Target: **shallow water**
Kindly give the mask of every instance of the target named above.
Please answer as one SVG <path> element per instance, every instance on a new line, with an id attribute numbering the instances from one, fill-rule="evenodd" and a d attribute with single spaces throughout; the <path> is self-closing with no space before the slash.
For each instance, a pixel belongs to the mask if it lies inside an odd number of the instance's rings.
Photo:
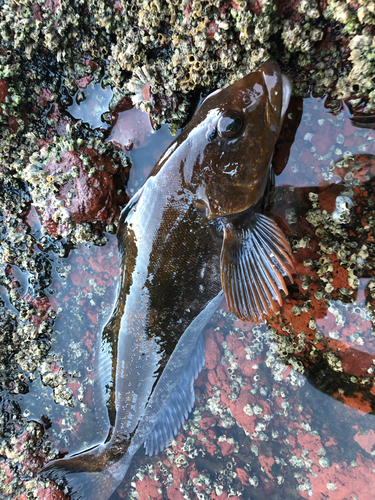
<path id="1" fill-rule="evenodd" d="M 102 115 L 108 111 L 108 107 L 113 95 L 113 93 L 110 87 L 103 87 L 101 82 L 97 83 L 91 82 L 86 89 L 77 91 L 73 99 L 73 104 L 66 109 L 76 120 L 80 119 L 84 122 L 90 123 L 92 129 L 99 128 L 108 128 L 109 124 L 105 123 L 102 119 Z M 83 93 L 86 99 L 81 102 L 77 101 L 77 96 Z"/>
<path id="2" fill-rule="evenodd" d="M 357 231 L 367 225 L 366 212 L 372 208 L 366 200 L 374 196 L 371 186 L 374 169 L 360 170 L 360 165 L 375 153 L 375 131 L 354 127 L 346 110 L 334 116 L 324 106 L 323 99 L 293 100 L 288 113 L 275 162 L 276 186 L 267 209 L 291 238 L 296 260 L 295 282 L 280 314 L 271 320 L 269 327 L 240 322 L 222 306 L 206 328 L 206 366 L 196 382 L 196 406 L 174 443 L 164 452 L 150 459 L 139 450 L 122 484 L 112 498 L 168 499 L 199 498 L 290 499 L 294 498 L 371 499 L 375 480 L 375 445 L 374 394 L 371 366 L 375 357 L 375 341 L 371 314 L 367 308 L 374 267 L 363 268 L 357 286 L 349 287 L 350 257 L 367 244 L 369 256 L 361 259 L 368 263 L 375 248 L 373 231 Z M 38 421 L 47 414 L 51 424 L 48 434 L 59 451 L 73 453 L 87 448 L 105 439 L 105 430 L 96 425 L 92 399 L 92 384 L 95 373 L 95 346 L 102 327 L 110 316 L 117 289 L 118 273 L 116 237 L 108 234 L 108 243 L 103 247 L 81 246 L 64 259 L 51 253 L 50 260 L 53 267 L 53 281 L 46 292 L 57 313 L 45 375 L 62 374 L 53 390 L 36 377 L 28 393 L 16 396 L 25 419 Z M 156 161 L 173 139 L 165 127 L 153 133 L 147 116 L 133 109 L 122 113 L 108 139 L 124 145 L 134 144 L 129 154 L 133 162 L 128 189 L 131 195 L 141 185 Z M 353 200 L 348 222 L 340 226 L 346 234 L 336 234 L 330 216 L 336 208 L 335 201 L 342 193 Z M 72 407 L 55 405 L 51 392 L 68 391 Z M 344 157 L 353 157 L 361 177 L 354 177 L 352 166 L 335 166 Z M 40 238 L 40 224 L 30 216 L 30 223 L 36 236 Z M 93 127 L 98 126 L 89 113 L 83 118 Z M 338 247 L 333 252 L 325 251 L 330 242 Z M 21 277 L 23 293 L 27 292 L 27 282 Z M 128 136 L 129 122 L 136 125 Z M 319 220 L 317 210 L 327 211 Z M 320 260 L 329 257 L 331 267 Z M 328 284 L 335 288 L 327 293 Z M 341 364 L 336 360 L 344 353 Z"/>

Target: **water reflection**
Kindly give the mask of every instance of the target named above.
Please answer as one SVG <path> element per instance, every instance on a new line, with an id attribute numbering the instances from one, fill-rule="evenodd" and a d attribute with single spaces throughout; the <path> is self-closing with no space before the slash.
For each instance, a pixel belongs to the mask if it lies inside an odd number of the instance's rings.
<path id="1" fill-rule="evenodd" d="M 78 90 L 74 97 L 73 104 L 66 109 L 76 120 L 81 119 L 85 122 L 89 123 L 91 128 L 94 129 L 99 127 L 105 129 L 111 126 L 102 119 L 102 115 L 109 112 L 109 104 L 112 98 L 113 93 L 110 87 L 103 87 L 101 81 L 99 84 L 91 83 L 83 90 Z"/>
<path id="2" fill-rule="evenodd" d="M 149 116 L 135 108 L 133 108 L 119 113 L 114 126 L 107 140 L 119 145 L 125 149 L 132 162 L 133 166 L 130 172 L 127 188 L 128 193 L 132 196 L 143 184 L 157 160 L 165 151 L 174 138 L 169 131 L 168 125 L 162 125 L 160 129 L 156 132 L 152 128 Z"/>

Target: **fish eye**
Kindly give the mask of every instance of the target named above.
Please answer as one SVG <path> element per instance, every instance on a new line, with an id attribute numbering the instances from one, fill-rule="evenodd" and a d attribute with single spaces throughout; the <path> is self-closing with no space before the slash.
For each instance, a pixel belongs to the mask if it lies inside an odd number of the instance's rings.
<path id="1" fill-rule="evenodd" d="M 243 125 L 243 117 L 241 113 L 237 111 L 232 110 L 230 111 L 225 111 L 221 116 L 218 122 L 217 130 L 220 136 L 224 138 L 234 138 L 238 136 L 242 129 Z"/>

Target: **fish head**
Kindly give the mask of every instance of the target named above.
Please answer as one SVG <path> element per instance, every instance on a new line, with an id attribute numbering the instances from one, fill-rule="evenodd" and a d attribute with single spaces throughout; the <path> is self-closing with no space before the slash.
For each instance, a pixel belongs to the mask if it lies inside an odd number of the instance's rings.
<path id="1" fill-rule="evenodd" d="M 291 85 L 289 79 L 282 74 L 277 63 L 273 61 L 267 61 L 256 71 L 247 75 L 232 85 L 207 97 L 194 116 L 192 124 L 201 144 L 201 151 L 196 168 L 196 207 L 211 219 L 241 213 L 257 203 L 264 195 L 269 177 L 271 161 L 275 145 L 289 101 L 291 93 Z"/>

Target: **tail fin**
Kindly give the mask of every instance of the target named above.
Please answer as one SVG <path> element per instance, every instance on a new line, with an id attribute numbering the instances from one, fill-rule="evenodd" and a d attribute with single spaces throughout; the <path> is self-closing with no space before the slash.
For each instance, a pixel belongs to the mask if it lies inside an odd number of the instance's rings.
<path id="1" fill-rule="evenodd" d="M 69 494 L 71 500 L 107 500 L 117 488 L 125 474 L 129 466 L 132 457 L 127 453 L 118 461 L 110 460 L 108 450 L 105 445 L 101 445 L 81 454 L 61 459 L 52 462 L 43 467 L 39 473 L 44 480 L 48 479 L 55 482 L 60 483 L 68 488 Z"/>

